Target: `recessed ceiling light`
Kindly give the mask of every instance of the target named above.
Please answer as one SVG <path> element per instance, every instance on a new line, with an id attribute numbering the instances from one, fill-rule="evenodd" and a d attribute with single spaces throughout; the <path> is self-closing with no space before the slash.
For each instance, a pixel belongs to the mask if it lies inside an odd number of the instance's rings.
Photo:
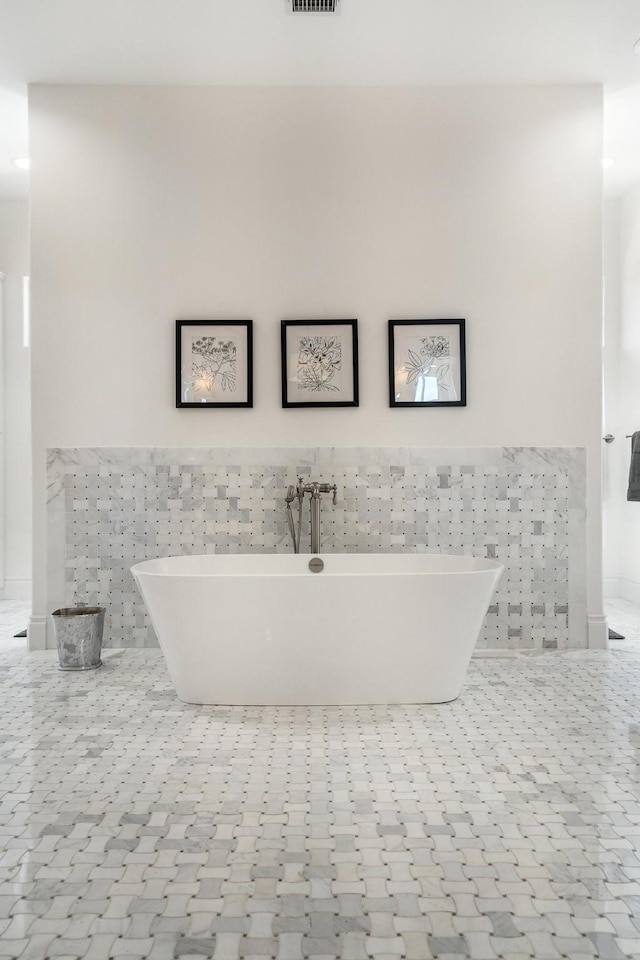
<path id="1" fill-rule="evenodd" d="M 14 166 L 22 170 L 30 170 L 30 159 L 27 157 L 14 157 L 11 161 Z"/>
<path id="2" fill-rule="evenodd" d="M 610 157 L 606 157 L 602 159 L 602 168 L 605 169 L 611 168 L 615 163 L 615 159 Z"/>

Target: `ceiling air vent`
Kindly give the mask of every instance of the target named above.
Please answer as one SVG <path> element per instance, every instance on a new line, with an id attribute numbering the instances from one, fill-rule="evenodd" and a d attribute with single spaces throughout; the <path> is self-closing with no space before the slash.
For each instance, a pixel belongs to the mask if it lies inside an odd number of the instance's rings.
<path id="1" fill-rule="evenodd" d="M 289 12 L 294 14 L 315 13 L 337 14 L 339 11 L 339 6 L 340 0 L 287 0 L 287 7 Z"/>

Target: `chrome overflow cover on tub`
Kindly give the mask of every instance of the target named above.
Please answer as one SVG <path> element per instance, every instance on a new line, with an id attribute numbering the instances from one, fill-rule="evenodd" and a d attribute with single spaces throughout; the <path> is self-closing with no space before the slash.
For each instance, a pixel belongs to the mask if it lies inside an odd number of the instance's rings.
<path id="1" fill-rule="evenodd" d="M 308 565 L 310 570 L 314 573 L 318 573 L 322 571 L 324 567 L 324 562 L 319 557 L 315 557 L 310 560 Z"/>

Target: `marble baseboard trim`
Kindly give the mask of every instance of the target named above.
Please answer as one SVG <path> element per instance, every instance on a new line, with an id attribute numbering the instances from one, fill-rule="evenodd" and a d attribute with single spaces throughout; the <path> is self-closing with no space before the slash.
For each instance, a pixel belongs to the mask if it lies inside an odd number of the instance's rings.
<path id="1" fill-rule="evenodd" d="M 608 631 L 607 618 L 603 615 L 588 615 L 588 648 L 591 650 L 601 650 L 608 649 Z"/>
<path id="2" fill-rule="evenodd" d="M 474 658 L 516 658 L 518 655 L 518 651 L 510 649 L 483 648 L 485 649 L 474 649 L 472 656 Z"/>
<path id="3" fill-rule="evenodd" d="M 29 652 L 43 651 L 47 649 L 47 622 L 49 618 L 45 616 L 31 616 L 28 627 L 28 648 Z"/>

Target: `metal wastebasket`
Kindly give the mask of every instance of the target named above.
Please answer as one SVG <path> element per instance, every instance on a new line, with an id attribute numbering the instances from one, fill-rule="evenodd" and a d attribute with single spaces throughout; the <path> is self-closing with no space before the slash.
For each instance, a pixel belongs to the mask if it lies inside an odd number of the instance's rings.
<path id="1" fill-rule="evenodd" d="M 94 669 L 101 666 L 101 649 L 105 611 L 103 607 L 77 607 L 73 608 L 62 608 L 53 612 L 52 618 L 58 651 L 60 670 L 73 671 Z"/>

